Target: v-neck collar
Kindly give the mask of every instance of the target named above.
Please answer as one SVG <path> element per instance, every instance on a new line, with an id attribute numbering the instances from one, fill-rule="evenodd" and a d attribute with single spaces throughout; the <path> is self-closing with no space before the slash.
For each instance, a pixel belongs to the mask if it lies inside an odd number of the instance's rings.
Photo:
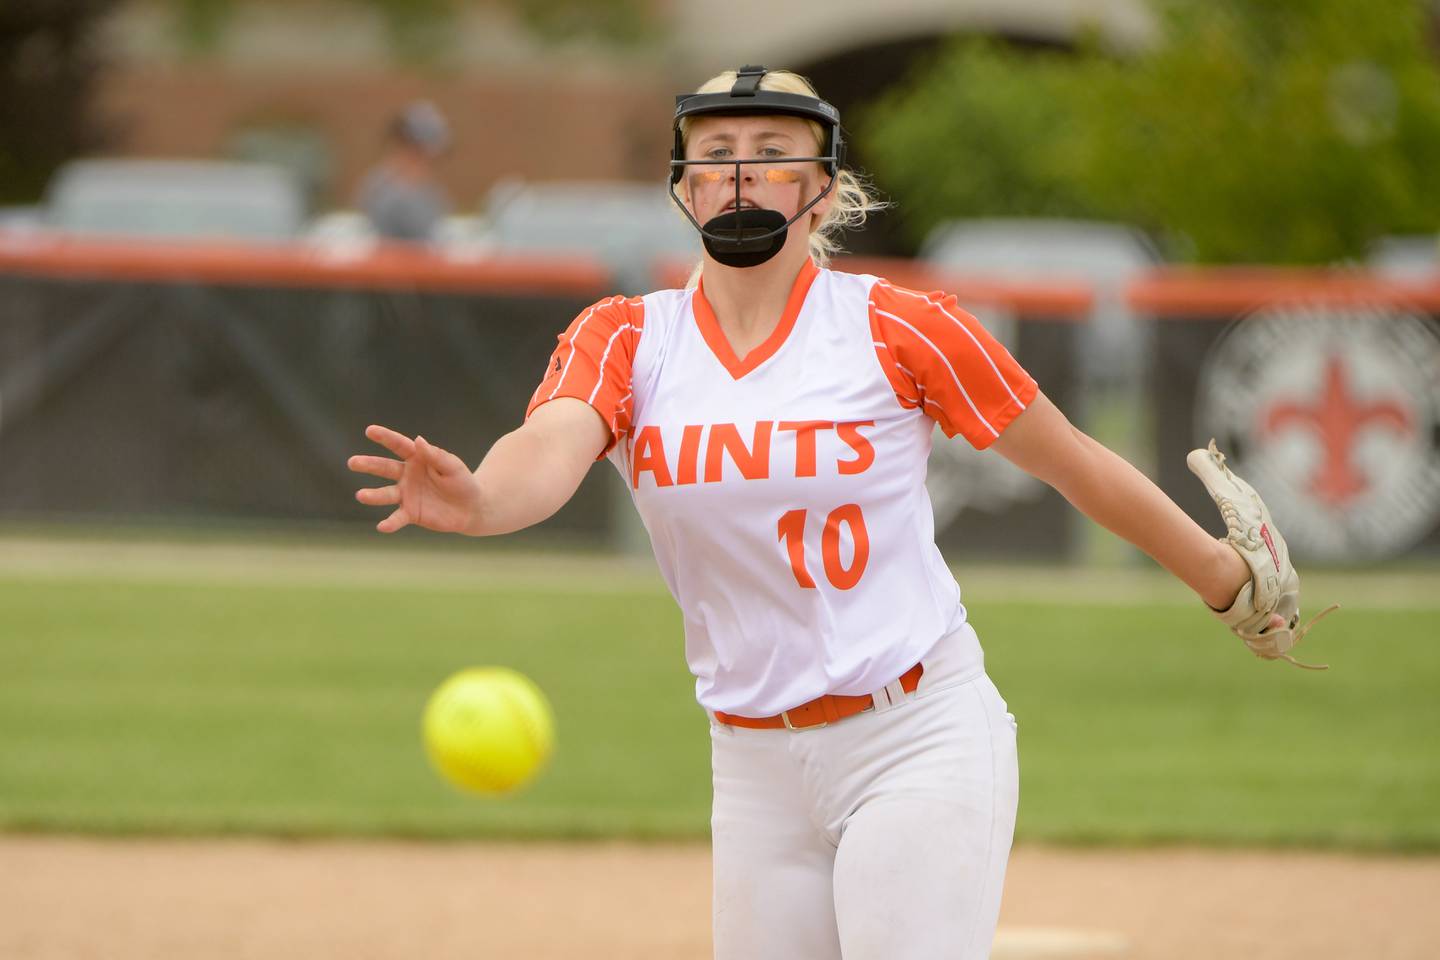
<path id="1" fill-rule="evenodd" d="M 737 356 L 719 324 L 713 309 L 704 295 L 702 279 L 694 294 L 692 303 L 695 320 L 703 338 L 716 358 L 736 380 L 742 378 L 776 353 L 791 333 L 809 290 L 819 272 L 813 261 L 807 258 L 796 277 L 780 320 L 769 337 L 753 349 L 742 359 Z"/>

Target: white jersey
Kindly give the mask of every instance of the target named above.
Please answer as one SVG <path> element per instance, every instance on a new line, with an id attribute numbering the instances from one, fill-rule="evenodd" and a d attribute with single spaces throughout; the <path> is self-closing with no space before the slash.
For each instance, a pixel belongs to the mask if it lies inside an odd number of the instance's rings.
<path id="1" fill-rule="evenodd" d="M 958 587 L 934 543 L 933 514 L 924 482 L 934 423 L 983 449 L 1036 396 L 1037 385 L 952 297 L 905 290 L 873 277 L 820 270 L 807 260 L 773 336 L 742 359 L 735 356 L 700 288 L 601 301 L 576 318 L 561 340 L 529 409 L 561 395 L 585 400 L 604 416 L 613 433 L 608 457 L 626 479 L 651 539 L 662 576 L 683 611 L 686 653 L 700 703 L 709 710 L 755 717 L 775 715 L 824 694 L 866 694 L 896 679 L 966 621 Z M 981 648 L 971 639 L 974 673 L 983 670 Z"/>

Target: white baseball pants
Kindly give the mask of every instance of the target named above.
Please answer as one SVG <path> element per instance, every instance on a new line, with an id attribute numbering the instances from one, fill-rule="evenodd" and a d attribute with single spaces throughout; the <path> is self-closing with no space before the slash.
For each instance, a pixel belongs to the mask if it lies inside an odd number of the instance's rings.
<path id="1" fill-rule="evenodd" d="M 980 960 L 990 955 L 1019 799 L 1015 720 L 987 675 L 974 673 L 973 658 L 965 657 L 964 675 L 947 669 L 947 650 L 954 654 L 958 633 L 941 641 L 929 657 L 917 691 L 894 702 L 877 691 L 877 709 L 823 728 L 756 730 L 712 724 L 714 919 L 715 958 L 726 960 Z"/>

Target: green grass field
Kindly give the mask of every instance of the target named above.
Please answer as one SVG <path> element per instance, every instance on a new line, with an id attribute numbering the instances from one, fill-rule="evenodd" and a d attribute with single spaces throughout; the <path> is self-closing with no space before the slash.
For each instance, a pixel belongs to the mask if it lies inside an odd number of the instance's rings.
<path id="1" fill-rule="evenodd" d="M 434 583 L 399 564 L 397 575 L 312 569 L 303 551 L 253 576 L 217 576 L 202 562 L 185 560 L 143 576 L 125 570 L 0 568 L 0 829 L 62 832 L 460 837 L 703 837 L 708 821 L 708 735 L 683 662 L 678 612 L 653 578 L 561 578 L 571 588 L 546 587 L 546 560 L 497 566 L 509 575 Z M 1022 775 L 1019 839 L 1087 843 L 1189 842 L 1440 851 L 1440 613 L 1433 603 L 1368 607 L 1354 599 L 1306 642 L 1305 657 L 1334 665 L 1324 674 L 1254 660 L 1197 606 L 1165 598 L 1128 606 L 1041 601 L 966 594 L 993 675 L 1020 721 Z M 520 794 L 499 800 L 464 796 L 446 786 L 428 769 L 417 738 L 420 709 L 431 688 L 461 666 L 504 663 L 533 676 L 550 695 L 557 714 L 559 750 L 545 776 Z"/>

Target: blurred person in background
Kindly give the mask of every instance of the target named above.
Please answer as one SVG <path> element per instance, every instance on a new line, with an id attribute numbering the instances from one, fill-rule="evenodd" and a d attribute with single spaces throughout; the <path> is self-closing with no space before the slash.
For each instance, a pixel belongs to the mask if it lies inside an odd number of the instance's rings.
<path id="1" fill-rule="evenodd" d="M 388 239 L 419 243 L 428 242 L 450 209 L 449 198 L 436 173 L 437 161 L 449 147 L 451 138 L 449 124 L 436 106 L 428 100 L 411 102 L 394 118 L 389 131 L 387 151 L 378 164 L 365 174 L 359 189 L 357 203 L 379 235 Z"/>

